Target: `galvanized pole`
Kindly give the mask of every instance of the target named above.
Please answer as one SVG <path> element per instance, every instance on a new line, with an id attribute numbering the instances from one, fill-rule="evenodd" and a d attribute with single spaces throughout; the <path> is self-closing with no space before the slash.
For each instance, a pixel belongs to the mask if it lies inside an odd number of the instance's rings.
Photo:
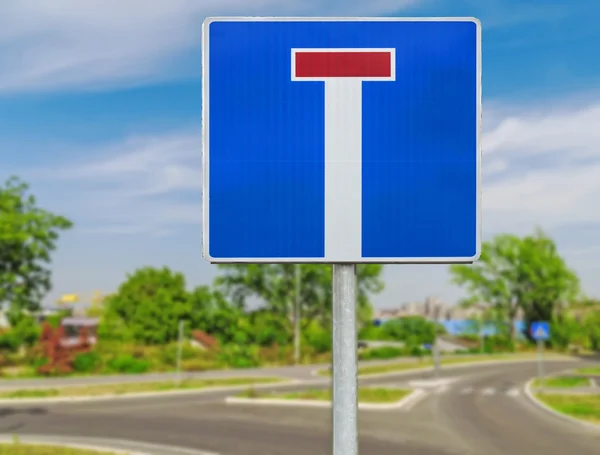
<path id="1" fill-rule="evenodd" d="M 182 381 L 181 369 L 182 347 L 183 343 L 184 321 L 180 319 L 178 330 L 178 345 L 177 349 L 176 372 L 176 382 L 177 386 L 180 386 Z"/>
<path id="2" fill-rule="evenodd" d="M 434 374 L 435 378 L 439 378 L 440 361 L 440 357 L 438 339 L 438 338 L 437 334 L 434 340 L 432 348 L 433 352 L 434 368 Z"/>
<path id="3" fill-rule="evenodd" d="M 537 340 L 538 354 L 538 378 L 542 379 L 544 375 L 543 354 L 544 346 L 544 342 L 541 338 Z"/>
<path id="4" fill-rule="evenodd" d="M 480 346 L 481 354 L 484 354 L 485 352 L 485 329 L 484 331 L 485 325 L 485 323 L 482 319 L 480 330 Z"/>
<path id="5" fill-rule="evenodd" d="M 357 395 L 358 391 L 357 374 L 357 337 L 356 314 L 356 266 L 352 264 L 333 264 L 333 343 L 332 388 L 333 451 L 333 455 L 358 455 Z"/>
<path id="6" fill-rule="evenodd" d="M 296 277 L 295 281 L 294 324 L 294 361 L 296 365 L 300 363 L 300 341 L 301 313 L 300 309 L 301 303 L 301 265 L 296 263 L 295 271 Z"/>

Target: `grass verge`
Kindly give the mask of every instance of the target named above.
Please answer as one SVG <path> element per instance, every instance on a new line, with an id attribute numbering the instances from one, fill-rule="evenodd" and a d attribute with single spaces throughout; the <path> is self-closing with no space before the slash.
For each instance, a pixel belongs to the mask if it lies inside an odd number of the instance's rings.
<path id="1" fill-rule="evenodd" d="M 577 375 L 578 374 L 587 375 L 600 375 L 600 367 L 589 367 L 587 368 L 583 368 L 576 370 Z"/>
<path id="2" fill-rule="evenodd" d="M 174 381 L 110 384 L 79 386 L 69 386 L 57 388 L 24 389 L 10 390 L 0 390 L 0 399 L 44 398 L 61 397 L 78 397 L 91 396 L 120 395 L 150 392 L 163 392 L 179 390 L 205 389 L 209 388 L 276 383 L 285 381 L 283 379 L 266 377 L 246 378 L 236 378 L 185 380 L 178 385 Z"/>
<path id="3" fill-rule="evenodd" d="M 539 393 L 534 396 L 539 400 L 553 409 L 559 412 L 569 416 L 589 422 L 600 424 L 600 394 L 588 395 L 564 395 Z"/>
<path id="4" fill-rule="evenodd" d="M 63 447 L 57 446 L 37 445 L 33 445 L 17 443 L 10 444 L 0 444 L 0 455 L 116 455 L 111 452 L 101 452 L 97 451 Z"/>
<path id="5" fill-rule="evenodd" d="M 253 389 L 249 389 L 235 396 L 247 398 L 281 399 L 300 400 L 314 400 L 331 401 L 331 389 L 312 389 L 299 392 L 284 393 L 280 394 L 274 393 L 262 393 Z M 358 401 L 364 403 L 394 403 L 401 400 L 412 392 L 412 390 L 383 388 L 370 388 L 359 388 L 358 393 Z"/>
<path id="6" fill-rule="evenodd" d="M 367 366 L 358 368 L 358 374 L 362 376 L 378 374 L 383 374 L 403 371 L 416 370 L 433 366 L 433 361 L 429 358 L 416 362 L 393 363 L 381 365 Z M 493 360 L 502 360 L 535 358 L 535 355 L 495 354 L 490 355 L 463 356 L 441 359 L 441 365 L 464 364 L 474 363 Z M 318 373 L 325 376 L 332 375 L 329 370 L 323 370 Z"/>
<path id="7" fill-rule="evenodd" d="M 537 379 L 533 382 L 533 386 L 538 388 L 542 387 L 553 388 L 568 388 L 587 387 L 591 386 L 589 379 L 585 378 L 564 376 L 565 377 L 557 376 L 558 377 L 553 377 Z"/>

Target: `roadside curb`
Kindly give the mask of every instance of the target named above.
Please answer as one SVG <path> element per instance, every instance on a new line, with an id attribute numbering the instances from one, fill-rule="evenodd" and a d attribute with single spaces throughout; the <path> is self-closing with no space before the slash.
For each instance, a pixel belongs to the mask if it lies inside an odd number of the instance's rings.
<path id="1" fill-rule="evenodd" d="M 440 370 L 451 369 L 456 369 L 467 368 L 482 365 L 500 365 L 533 362 L 538 360 L 535 358 L 523 358 L 519 359 L 495 360 L 476 361 L 461 363 L 441 364 Z M 358 375 L 358 379 L 369 379 L 398 376 L 407 376 L 416 373 L 431 371 L 435 371 L 433 366 L 427 366 L 429 367 L 416 368 L 404 370 L 393 371 L 386 373 L 379 373 Z M 545 362 L 561 362 L 578 361 L 579 359 L 568 357 L 563 358 L 552 358 L 544 359 Z"/>
<path id="2" fill-rule="evenodd" d="M 0 399 L 0 405 L 38 404 L 55 403 L 74 403 L 100 401 L 111 401 L 141 398 L 152 398 L 187 395 L 198 395 L 211 393 L 244 390 L 250 387 L 256 389 L 267 388 L 277 386 L 295 385 L 303 383 L 305 381 L 297 380 L 282 379 L 278 382 L 263 383 L 255 384 L 251 383 L 232 386 L 194 388 L 179 390 L 169 390 L 157 392 L 138 392 L 118 394 L 110 394 L 90 396 L 57 397 L 23 398 L 4 398 Z M 40 389 L 60 389 L 60 387 L 40 387 Z M 72 386 L 76 388 L 81 386 Z"/>
<path id="3" fill-rule="evenodd" d="M 248 398 L 231 396 L 225 398 L 225 404 L 251 405 L 266 406 L 272 405 L 277 406 L 309 407 L 318 408 L 330 408 L 332 405 L 331 401 L 315 400 L 288 399 Z M 358 403 L 358 410 L 373 410 L 379 411 L 400 409 L 421 398 L 426 392 L 421 389 L 417 389 L 412 392 L 397 402 L 389 403 Z"/>
<path id="4" fill-rule="evenodd" d="M 552 408 L 535 397 L 532 385 L 536 378 L 532 378 L 525 384 L 524 392 L 526 396 L 535 407 L 552 415 L 560 419 L 590 430 L 596 431 L 600 431 L 600 425 L 584 421 L 560 412 Z"/>
<path id="5" fill-rule="evenodd" d="M 95 451 L 112 455 L 154 455 L 163 454 L 198 455 L 220 455 L 218 453 L 179 447 L 170 447 L 163 445 L 154 444 L 129 440 L 89 438 L 81 437 L 35 435 L 17 435 L 19 444 L 35 446 L 50 446 L 60 448 L 65 448 Z M 14 443 L 14 435 L 0 434 L 0 443 L 8 445 Z"/>

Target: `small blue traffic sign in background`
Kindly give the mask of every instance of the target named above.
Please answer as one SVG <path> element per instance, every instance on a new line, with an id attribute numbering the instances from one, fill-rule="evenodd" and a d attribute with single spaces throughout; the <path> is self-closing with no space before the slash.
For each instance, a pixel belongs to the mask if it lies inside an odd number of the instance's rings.
<path id="1" fill-rule="evenodd" d="M 474 262 L 480 252 L 480 203 L 481 27 L 476 19 L 405 19 L 222 18 L 205 20 L 203 36 L 203 256 L 211 262 L 275 263 L 279 262 L 364 263 Z"/>
<path id="2" fill-rule="evenodd" d="M 550 326 L 549 322 L 541 321 L 536 322 L 532 322 L 530 327 L 530 331 L 531 335 L 534 340 L 548 340 L 550 337 Z"/>

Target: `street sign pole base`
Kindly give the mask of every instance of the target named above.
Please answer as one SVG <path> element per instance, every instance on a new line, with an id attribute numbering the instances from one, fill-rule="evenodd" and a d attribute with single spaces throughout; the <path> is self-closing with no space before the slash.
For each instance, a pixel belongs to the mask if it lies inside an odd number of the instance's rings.
<path id="1" fill-rule="evenodd" d="M 356 264 L 333 264 L 333 272 L 333 357 L 332 380 L 332 410 L 333 432 L 333 455 L 358 455 L 357 403 L 358 399 L 357 356 L 356 291 L 357 287 Z"/>

